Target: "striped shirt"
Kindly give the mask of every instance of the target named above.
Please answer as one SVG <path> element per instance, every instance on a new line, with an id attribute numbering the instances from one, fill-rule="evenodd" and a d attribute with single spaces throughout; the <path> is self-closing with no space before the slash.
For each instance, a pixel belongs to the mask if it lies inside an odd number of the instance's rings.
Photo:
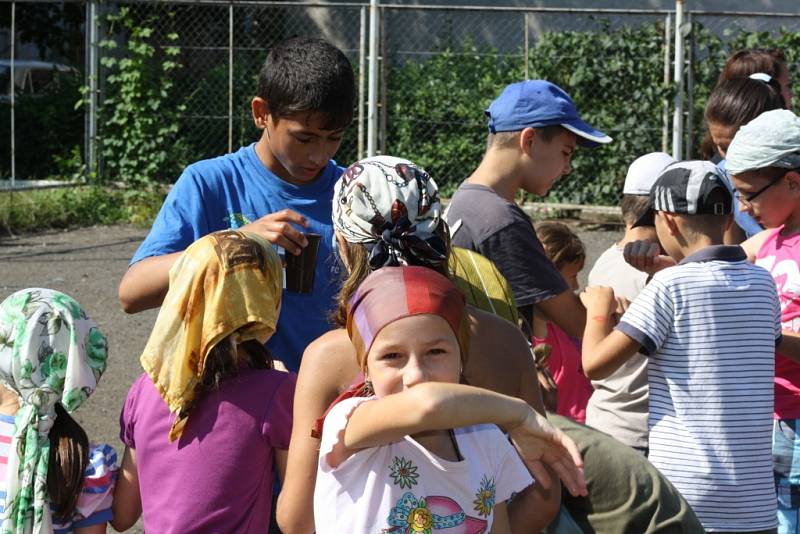
<path id="1" fill-rule="evenodd" d="M 117 472 L 117 454 L 111 446 L 105 444 L 90 446 L 88 464 L 84 472 L 83 483 L 73 516 L 61 522 L 56 518 L 52 517 L 53 534 L 66 534 L 77 528 L 106 523 L 112 519 L 111 507 L 113 495 L 113 490 Z M 14 415 L 0 414 L 0 518 L 4 512 L 6 493 L 5 488 L 9 451 L 14 430 Z"/>
<path id="2" fill-rule="evenodd" d="M 617 328 L 641 344 L 649 356 L 648 377 L 650 391 L 649 438 L 649 458 L 689 502 L 708 531 L 752 531 L 776 527 L 776 501 L 772 471 L 771 442 L 775 345 L 780 339 L 780 310 L 774 282 L 767 271 L 748 262 L 741 247 L 720 245 L 706 248 L 686 258 L 676 266 L 657 273 L 624 315 Z"/>

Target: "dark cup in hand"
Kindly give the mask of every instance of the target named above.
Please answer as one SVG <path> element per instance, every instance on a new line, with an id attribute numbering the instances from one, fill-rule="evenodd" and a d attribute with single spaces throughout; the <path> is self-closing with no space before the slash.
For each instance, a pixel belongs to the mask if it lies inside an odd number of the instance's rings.
<path id="1" fill-rule="evenodd" d="M 313 289 L 315 271 L 318 249 L 321 238 L 320 234 L 312 233 L 306 233 L 305 235 L 308 242 L 307 246 L 301 249 L 301 254 L 295 255 L 287 252 L 285 259 L 286 263 L 286 289 L 291 292 L 307 294 L 311 293 Z"/>

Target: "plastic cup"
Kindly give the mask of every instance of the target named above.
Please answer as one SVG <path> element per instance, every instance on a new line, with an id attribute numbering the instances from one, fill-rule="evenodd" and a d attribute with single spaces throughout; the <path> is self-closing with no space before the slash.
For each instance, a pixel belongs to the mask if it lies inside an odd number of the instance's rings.
<path id="1" fill-rule="evenodd" d="M 318 250 L 321 238 L 321 234 L 311 233 L 306 233 L 305 235 L 309 245 L 301 249 L 301 253 L 297 255 L 287 252 L 285 256 L 286 266 L 286 289 L 291 292 L 305 294 L 312 293 L 313 289 Z"/>

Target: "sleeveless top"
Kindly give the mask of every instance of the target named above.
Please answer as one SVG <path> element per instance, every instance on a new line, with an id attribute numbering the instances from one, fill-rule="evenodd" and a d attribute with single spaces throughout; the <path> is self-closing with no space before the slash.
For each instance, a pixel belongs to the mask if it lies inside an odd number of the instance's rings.
<path id="1" fill-rule="evenodd" d="M 786 237 L 781 234 L 784 226 L 773 230 L 764 242 L 756 255 L 755 263 L 770 272 L 776 284 L 780 302 L 782 329 L 796 333 L 800 332 L 800 269 L 797 264 L 800 259 L 800 232 Z M 800 365 L 777 352 L 775 366 L 775 398 L 774 413 L 776 419 L 791 419 L 800 418 Z"/>

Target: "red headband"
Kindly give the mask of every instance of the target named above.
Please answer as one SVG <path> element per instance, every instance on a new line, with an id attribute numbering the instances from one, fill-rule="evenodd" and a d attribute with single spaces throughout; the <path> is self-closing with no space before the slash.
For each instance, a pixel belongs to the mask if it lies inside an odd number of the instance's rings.
<path id="1" fill-rule="evenodd" d="M 446 277 L 427 267 L 411 266 L 384 267 L 369 275 L 361 284 L 348 305 L 347 322 L 346 326 L 348 334 L 355 348 L 358 361 L 363 370 L 366 360 L 366 356 L 378 332 L 388 324 L 404 317 L 422 314 L 432 314 L 444 318 L 450 326 L 457 338 L 461 341 L 461 324 L 464 316 L 465 304 L 464 296 Z"/>

